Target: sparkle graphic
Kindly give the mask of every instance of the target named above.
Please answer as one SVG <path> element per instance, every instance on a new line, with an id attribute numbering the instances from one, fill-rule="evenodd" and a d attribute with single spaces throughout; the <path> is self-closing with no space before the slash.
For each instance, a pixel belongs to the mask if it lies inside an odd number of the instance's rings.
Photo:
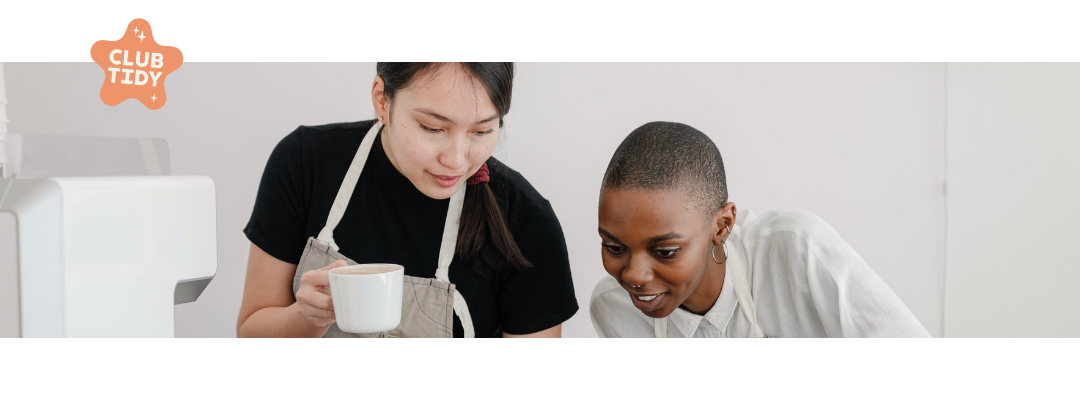
<path id="1" fill-rule="evenodd" d="M 156 93 L 152 98 L 151 96 L 152 102 L 156 102 Z"/>
<path id="2" fill-rule="evenodd" d="M 145 37 L 143 33 L 139 33 L 141 34 L 138 37 L 140 38 L 140 42 L 142 42 Z"/>

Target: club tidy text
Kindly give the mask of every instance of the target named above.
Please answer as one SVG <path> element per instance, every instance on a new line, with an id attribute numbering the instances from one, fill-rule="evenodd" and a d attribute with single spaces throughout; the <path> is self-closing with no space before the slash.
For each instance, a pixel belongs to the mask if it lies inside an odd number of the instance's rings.
<path id="1" fill-rule="evenodd" d="M 122 67 L 109 67 L 108 69 L 111 73 L 111 83 L 116 83 L 118 73 L 123 73 L 123 78 L 118 82 L 121 84 L 137 85 L 141 86 L 150 82 L 152 87 L 157 87 L 157 82 L 162 72 L 153 70 L 156 69 L 160 70 L 164 64 L 164 59 L 163 54 L 137 51 L 135 52 L 133 61 L 129 60 L 129 50 L 113 49 L 109 55 L 109 59 L 112 64 Z M 134 74 L 134 80 L 130 79 L 132 74 Z M 123 67 L 137 67 L 135 68 L 121 68 Z"/>

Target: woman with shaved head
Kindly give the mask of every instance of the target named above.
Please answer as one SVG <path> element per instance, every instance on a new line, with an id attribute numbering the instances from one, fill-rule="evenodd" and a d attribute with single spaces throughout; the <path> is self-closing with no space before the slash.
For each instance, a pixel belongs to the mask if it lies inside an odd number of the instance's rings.
<path id="1" fill-rule="evenodd" d="M 604 267 L 611 276 L 598 282 L 591 297 L 591 318 L 600 337 L 929 337 L 928 332 L 890 289 L 832 227 L 814 214 L 803 212 L 741 212 L 728 199 L 724 167 L 719 150 L 706 135 L 688 125 L 668 122 L 651 122 L 636 129 L 619 145 L 606 171 L 600 195 L 599 226 Z"/>

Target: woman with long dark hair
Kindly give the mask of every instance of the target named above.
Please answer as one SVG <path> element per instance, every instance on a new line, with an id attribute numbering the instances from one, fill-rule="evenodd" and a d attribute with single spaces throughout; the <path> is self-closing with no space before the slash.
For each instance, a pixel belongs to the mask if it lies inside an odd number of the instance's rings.
<path id="1" fill-rule="evenodd" d="M 398 337 L 560 337 L 561 324 L 578 311 L 562 229 L 549 203 L 520 174 L 491 157 L 511 102 L 514 67 L 513 63 L 379 63 L 371 92 L 376 120 L 301 127 L 283 139 L 272 152 L 261 181 L 252 216 L 245 230 L 251 244 L 243 301 L 237 325 L 238 336 L 340 337 L 347 336 Z M 328 283 L 328 269 L 355 263 L 392 263 L 406 267 L 401 325 L 391 331 L 360 335 L 346 333 L 337 328 Z"/>

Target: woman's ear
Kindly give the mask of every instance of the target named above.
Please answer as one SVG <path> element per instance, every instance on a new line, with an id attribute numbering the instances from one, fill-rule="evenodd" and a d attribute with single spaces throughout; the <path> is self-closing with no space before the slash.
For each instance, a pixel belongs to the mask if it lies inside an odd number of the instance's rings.
<path id="1" fill-rule="evenodd" d="M 384 124 L 388 122 L 389 114 L 389 100 L 385 94 L 385 83 L 381 76 L 375 76 L 372 89 L 372 100 L 374 109 L 378 119 L 384 122 Z"/>
<path id="2" fill-rule="evenodd" d="M 737 213 L 737 209 L 734 203 L 728 202 L 717 213 L 714 218 L 715 223 L 714 228 L 713 244 L 719 246 L 726 242 L 730 234 L 730 229 L 734 227 Z"/>

